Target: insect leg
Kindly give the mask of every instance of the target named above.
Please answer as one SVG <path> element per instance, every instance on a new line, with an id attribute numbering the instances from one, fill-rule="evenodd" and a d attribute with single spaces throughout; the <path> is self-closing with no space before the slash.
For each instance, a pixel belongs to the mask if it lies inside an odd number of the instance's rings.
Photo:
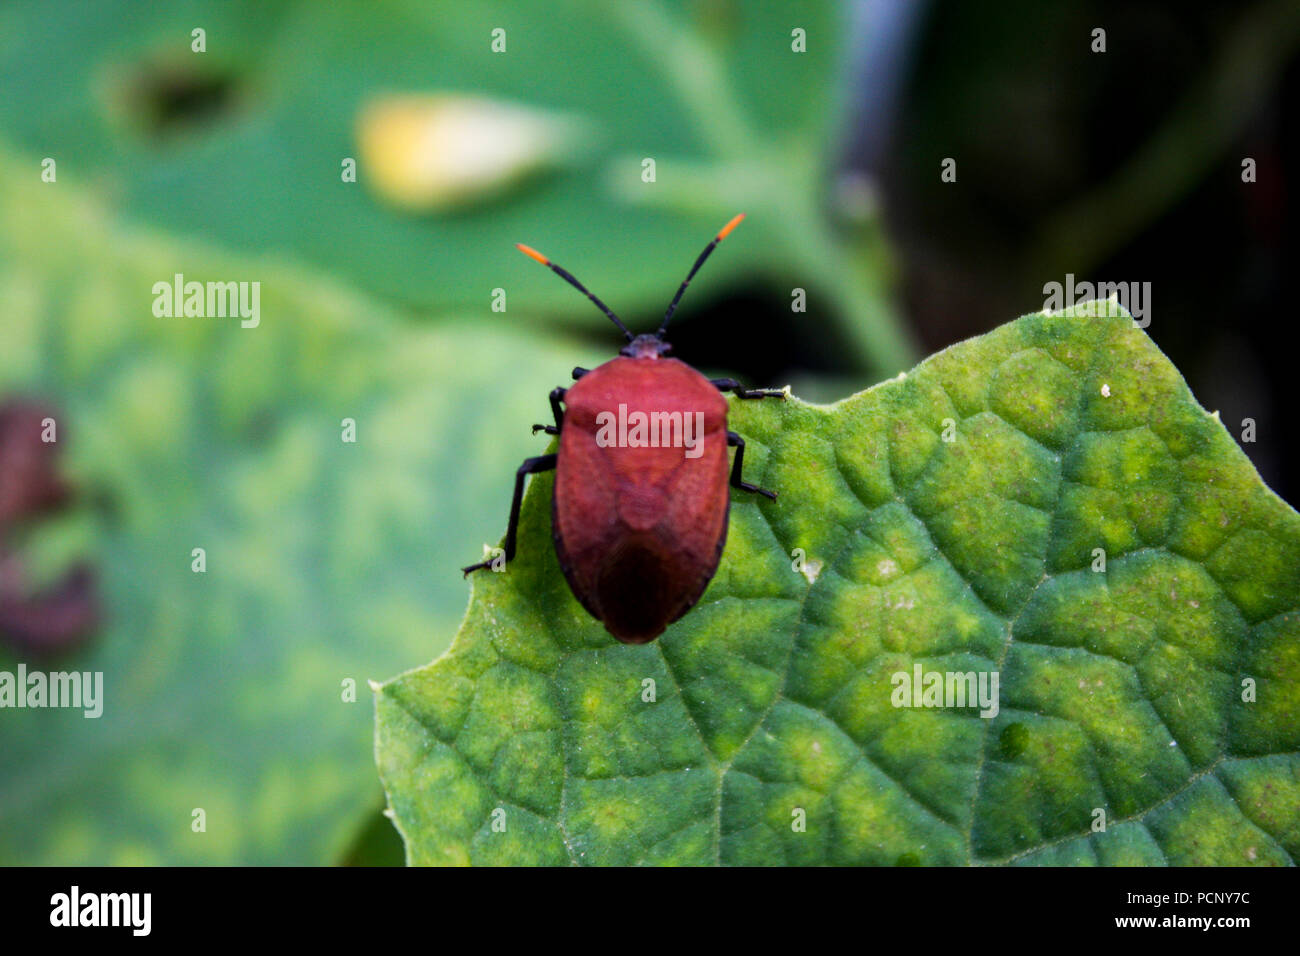
<path id="1" fill-rule="evenodd" d="M 759 487 L 743 480 L 742 475 L 745 442 L 736 432 L 727 431 L 727 444 L 736 448 L 730 480 L 730 486 L 763 495 L 774 501 L 777 497 L 777 493 Z"/>
<path id="2" fill-rule="evenodd" d="M 784 400 L 786 396 L 784 390 L 770 389 L 748 389 L 736 380 L 730 378 L 710 379 L 712 385 L 724 392 L 730 391 L 735 393 L 740 399 L 780 398 Z"/>
<path id="3" fill-rule="evenodd" d="M 549 454 L 526 459 L 517 471 L 515 485 L 504 547 L 505 560 L 509 562 L 514 558 L 516 547 L 516 537 L 525 477 L 530 474 L 534 474 L 551 470 L 556 467 L 557 454 Z M 491 566 L 491 559 L 463 568 L 463 574 L 467 576 L 471 572 Z"/>
<path id="4" fill-rule="evenodd" d="M 579 367 L 575 367 L 572 372 L 572 376 L 575 381 L 588 374 L 590 370 Z"/>
<path id="5" fill-rule="evenodd" d="M 533 435 L 540 431 L 544 431 L 550 435 L 558 435 L 563 425 L 563 410 L 560 405 L 567 391 L 564 387 L 557 387 L 551 391 L 549 398 L 555 421 L 555 425 L 536 424 L 532 426 Z"/>

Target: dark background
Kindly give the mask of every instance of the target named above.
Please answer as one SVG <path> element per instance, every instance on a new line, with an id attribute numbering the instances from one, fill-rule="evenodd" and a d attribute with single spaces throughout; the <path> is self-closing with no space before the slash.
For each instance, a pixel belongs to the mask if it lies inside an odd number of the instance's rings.
<path id="1" fill-rule="evenodd" d="M 864 3 L 860 13 L 890 30 L 862 44 L 856 65 L 852 107 L 845 121 L 843 169 L 873 172 L 898 262 L 901 311 L 927 354 L 1043 306 L 1042 286 L 1049 281 L 1149 281 L 1152 285 L 1151 336 L 1188 379 L 1193 394 L 1240 439 L 1242 418 L 1256 420 L 1256 441 L 1242 446 L 1268 484 L 1293 505 L 1297 500 L 1297 423 L 1291 398 L 1295 305 L 1285 284 L 1294 271 L 1300 64 L 1296 41 L 1300 5 L 1283 3 L 1051 2 L 1016 0 L 987 4 L 946 1 Z M 756 381 L 780 381 L 809 372 L 847 374 L 852 371 L 787 325 L 787 288 L 771 285 L 735 291 L 675 336 L 680 350 L 735 367 Z M 940 182 L 941 158 L 957 158 L 957 182 Z M 1091 53 L 1091 30 L 1106 29 L 1107 51 Z M 1256 183 L 1242 183 L 1241 161 L 1256 160 Z"/>

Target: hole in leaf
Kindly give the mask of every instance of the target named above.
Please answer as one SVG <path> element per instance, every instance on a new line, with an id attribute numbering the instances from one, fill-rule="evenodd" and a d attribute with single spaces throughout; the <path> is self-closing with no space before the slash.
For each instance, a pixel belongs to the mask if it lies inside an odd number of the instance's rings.
<path id="1" fill-rule="evenodd" d="M 167 58 L 153 58 L 129 70 L 120 88 L 120 97 L 123 110 L 132 123 L 151 136 L 164 136 L 209 125 L 230 113 L 239 99 L 241 83 L 233 70 L 198 54 L 180 60 L 171 55 Z"/>

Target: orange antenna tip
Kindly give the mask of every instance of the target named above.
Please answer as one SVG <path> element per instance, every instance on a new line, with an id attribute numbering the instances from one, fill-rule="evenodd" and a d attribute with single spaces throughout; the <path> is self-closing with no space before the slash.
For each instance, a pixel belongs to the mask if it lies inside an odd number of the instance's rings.
<path id="1" fill-rule="evenodd" d="M 727 224 L 721 229 L 716 238 L 718 242 L 725 239 L 734 228 L 745 218 L 745 214 L 742 213 L 737 215 Z"/>
<path id="2" fill-rule="evenodd" d="M 546 257 L 529 246 L 522 244 L 516 244 L 517 248 L 523 253 L 541 264 L 549 267 L 550 263 Z"/>

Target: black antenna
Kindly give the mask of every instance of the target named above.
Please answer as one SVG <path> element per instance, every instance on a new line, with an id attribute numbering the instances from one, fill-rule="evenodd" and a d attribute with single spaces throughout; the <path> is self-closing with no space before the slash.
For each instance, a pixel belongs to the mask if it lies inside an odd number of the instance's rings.
<path id="1" fill-rule="evenodd" d="M 736 216 L 726 225 L 720 231 L 697 258 L 686 278 L 682 283 L 668 308 L 660 327 L 655 336 L 662 339 L 669 322 L 687 287 L 699 269 L 719 243 L 745 218 L 745 214 L 741 213 Z"/>
<path id="2" fill-rule="evenodd" d="M 584 286 L 571 274 L 561 267 L 550 262 L 545 256 L 528 246 L 521 244 L 517 244 L 517 248 L 522 252 L 550 269 L 571 285 L 580 291 L 589 299 L 623 332 L 629 342 L 633 340 L 633 335 L 607 306 Z"/>

